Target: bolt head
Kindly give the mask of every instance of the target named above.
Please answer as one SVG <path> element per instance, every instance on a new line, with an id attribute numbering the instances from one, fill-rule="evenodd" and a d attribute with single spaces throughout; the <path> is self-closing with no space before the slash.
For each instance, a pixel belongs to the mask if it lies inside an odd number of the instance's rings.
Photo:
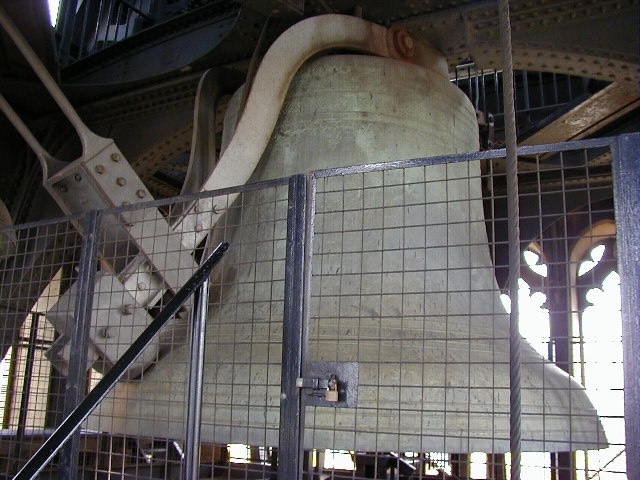
<path id="1" fill-rule="evenodd" d="M 125 178 L 123 177 L 118 177 L 116 180 L 117 185 L 121 186 L 125 186 L 127 182 Z"/>
<path id="2" fill-rule="evenodd" d="M 134 307 L 130 304 L 126 304 L 122 306 L 120 311 L 122 315 L 129 315 L 133 314 Z"/>
<path id="3" fill-rule="evenodd" d="M 103 174 L 106 170 L 104 166 L 105 165 L 99 164 L 95 166 L 95 172 L 99 174 Z"/>
<path id="4" fill-rule="evenodd" d="M 103 328 L 98 331 L 100 332 L 98 332 L 101 337 L 106 339 L 110 338 L 114 338 L 116 335 L 116 329 L 112 327 L 103 327 Z"/>

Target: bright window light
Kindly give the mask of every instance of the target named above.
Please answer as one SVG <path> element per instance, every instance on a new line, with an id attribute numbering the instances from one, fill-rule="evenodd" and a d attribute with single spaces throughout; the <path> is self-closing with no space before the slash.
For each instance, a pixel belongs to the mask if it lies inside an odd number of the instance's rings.
<path id="1" fill-rule="evenodd" d="M 537 253 L 531 250 L 525 250 L 523 253 L 523 257 L 525 262 L 532 271 L 539 275 L 543 277 L 547 277 L 547 266 L 543 263 L 541 263 L 541 256 Z"/>
<path id="2" fill-rule="evenodd" d="M 601 244 L 594 247 L 590 252 L 590 259 L 587 259 L 580 263 L 578 271 L 578 276 L 582 276 L 594 268 L 602 258 L 604 254 L 605 250 L 605 245 Z"/>
<path id="3" fill-rule="evenodd" d="M 57 22 L 57 18 L 59 9 L 60 0 L 48 0 L 50 19 L 51 25 L 55 27 Z"/>
<path id="4" fill-rule="evenodd" d="M 234 463 L 248 463 L 251 455 L 250 446 L 243 444 L 229 444 L 228 447 L 230 461 Z"/>
<path id="5" fill-rule="evenodd" d="M 347 451 L 337 450 L 325 450 L 324 468 L 330 469 L 351 470 L 351 471 L 355 470 L 355 465 L 353 461 L 353 458 L 351 453 Z"/>
<path id="6" fill-rule="evenodd" d="M 621 415 L 624 409 L 623 382 L 622 330 L 620 288 L 620 276 L 613 270 L 602 282 L 601 286 L 596 285 L 586 293 L 586 300 L 590 305 L 585 308 L 582 314 L 583 352 L 583 363 L 575 365 L 576 370 L 583 369 L 584 385 L 599 414 L 603 419 L 603 423 L 610 446 L 604 449 L 588 452 L 588 465 L 583 452 L 577 458 L 577 468 L 588 470 L 586 477 L 603 480 L 626 480 L 625 434 L 624 419 Z M 591 255 L 594 260 L 601 259 L 604 248 Z M 580 348 L 574 348 L 574 358 L 580 359 Z M 576 322 L 574 330 L 579 328 Z"/>
<path id="7" fill-rule="evenodd" d="M 546 301 L 546 295 L 541 292 L 531 292 L 531 288 L 525 280 L 521 278 L 518 280 L 519 320 L 519 330 L 521 334 L 536 351 L 546 359 L 548 355 L 548 347 L 550 335 L 549 322 L 549 310 L 543 307 Z M 511 313 L 511 301 L 508 295 L 501 293 L 500 298 L 507 312 Z"/>

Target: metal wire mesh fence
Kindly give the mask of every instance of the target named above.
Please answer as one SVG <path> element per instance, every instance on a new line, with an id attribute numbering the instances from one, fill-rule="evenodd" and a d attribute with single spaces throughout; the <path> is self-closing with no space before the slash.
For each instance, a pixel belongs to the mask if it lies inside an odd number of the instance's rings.
<path id="1" fill-rule="evenodd" d="M 506 190 L 501 151 L 487 152 L 314 172 L 298 183 L 288 179 L 77 216 L 2 229 L 2 435 L 0 439 L 0 477 L 12 478 L 71 410 L 119 360 L 130 345 L 174 297 L 215 245 L 229 241 L 229 251 L 210 277 L 202 377 L 190 397 L 193 299 L 184 303 L 41 474 L 43 478 L 184 478 L 188 470 L 194 478 L 453 478 L 506 479 L 509 462 L 509 350 L 507 280 Z M 633 288 L 633 277 L 624 277 L 628 218 L 616 218 L 622 204 L 611 167 L 623 154 L 617 141 L 606 140 L 520 149 L 520 188 L 523 265 L 521 274 L 522 398 L 523 478 L 627 478 L 626 457 L 637 454 L 628 446 L 630 401 L 629 362 L 622 358 L 622 337 L 637 336 L 637 327 L 620 317 L 618 284 Z M 188 421 L 194 409 L 202 410 L 198 433 Z M 196 436 L 196 461 L 184 449 Z"/>
<path id="2" fill-rule="evenodd" d="M 357 363 L 359 368 L 357 408 L 348 409 L 314 406 L 307 411 L 307 447 L 331 451 L 354 452 L 344 464 L 360 478 L 383 478 L 389 474 L 414 478 L 431 478 L 441 469 L 458 478 L 503 478 L 508 465 L 509 415 L 509 352 L 507 308 L 500 299 L 507 283 L 506 182 L 500 158 L 482 161 L 430 165 L 425 161 L 399 163 L 394 170 L 383 168 L 345 169 L 318 173 L 314 220 L 310 344 L 310 360 Z M 617 427 L 602 428 L 608 423 L 596 416 L 596 409 L 582 386 L 566 373 L 576 373 L 581 364 L 600 361 L 584 356 L 584 294 L 591 288 L 601 289 L 604 276 L 587 280 L 580 274 L 587 252 L 597 245 L 607 244 L 609 255 L 614 255 L 613 233 L 614 215 L 608 148 L 571 150 L 553 154 L 543 151 L 521 159 L 521 228 L 525 251 L 536 256 L 536 261 L 523 268 L 522 331 L 532 338 L 523 344 L 522 425 L 523 446 L 526 452 L 558 452 L 562 453 L 525 453 L 525 473 L 535 478 L 568 475 L 577 467 L 587 479 L 603 468 L 614 478 L 624 449 L 622 406 L 618 382 L 601 384 L 597 389 L 618 399 Z M 616 266 L 603 261 L 598 267 L 608 275 Z M 614 351 L 620 352 L 621 335 L 616 336 Z M 595 450 L 588 454 L 567 454 L 577 450 Z M 316 460 L 314 470 L 323 471 L 323 463 Z M 620 366 L 620 357 L 607 367 Z"/>

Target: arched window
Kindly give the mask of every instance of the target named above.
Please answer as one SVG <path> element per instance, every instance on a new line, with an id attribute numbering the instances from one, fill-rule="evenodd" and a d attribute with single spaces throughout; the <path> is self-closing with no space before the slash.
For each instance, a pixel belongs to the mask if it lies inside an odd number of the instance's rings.
<path id="1" fill-rule="evenodd" d="M 620 280 L 617 272 L 615 230 L 614 221 L 604 221 L 595 225 L 576 242 L 571 255 L 575 284 L 572 297 L 574 313 L 573 324 L 573 363 L 574 375 L 582 382 L 599 414 L 607 435 L 610 446 L 605 449 L 578 453 L 576 459 L 578 471 L 583 473 L 579 478 L 589 479 L 593 478 L 613 480 L 626 479 L 624 408 L 621 319 L 620 312 Z"/>

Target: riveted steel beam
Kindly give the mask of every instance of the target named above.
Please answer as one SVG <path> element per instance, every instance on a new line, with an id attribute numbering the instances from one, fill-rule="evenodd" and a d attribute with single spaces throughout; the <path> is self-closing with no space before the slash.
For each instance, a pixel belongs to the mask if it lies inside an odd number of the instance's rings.
<path id="1" fill-rule="evenodd" d="M 589 2 L 555 0 L 548 2 L 532 2 L 517 0 L 511 2 L 513 40 L 512 44 L 514 68 L 572 74 L 610 81 L 619 81 L 637 84 L 638 32 L 638 2 L 634 0 L 596 0 Z M 429 41 L 446 55 L 451 68 L 470 56 L 480 68 L 500 68 L 500 48 L 498 36 L 497 2 L 491 1 L 482 1 L 440 11 L 407 17 L 394 23 L 406 27 L 416 38 Z"/>
<path id="2" fill-rule="evenodd" d="M 626 83 L 615 82 L 604 88 L 556 119 L 545 125 L 530 136 L 519 142 L 519 146 L 559 142 L 573 140 L 578 140 L 586 137 L 635 109 L 640 108 L 640 95 L 636 87 Z"/>

